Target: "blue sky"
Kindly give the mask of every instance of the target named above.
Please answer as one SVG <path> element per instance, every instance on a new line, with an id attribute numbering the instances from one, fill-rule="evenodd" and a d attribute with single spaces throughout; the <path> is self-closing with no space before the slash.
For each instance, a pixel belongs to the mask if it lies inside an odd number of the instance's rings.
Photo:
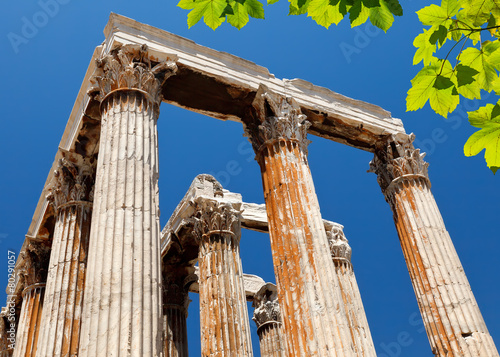
<path id="1" fill-rule="evenodd" d="M 466 100 L 446 121 L 427 107 L 417 112 L 405 113 L 405 100 L 410 81 L 418 69 L 412 66 L 413 39 L 421 30 L 415 11 L 426 5 L 427 1 L 404 1 L 404 18 L 398 18 L 387 34 L 366 24 L 352 30 L 347 22 L 327 30 L 305 17 L 286 17 L 287 4 L 284 0 L 266 8 L 266 20 L 255 20 L 240 31 L 225 24 L 215 32 L 202 24 L 187 29 L 186 18 L 187 12 L 176 7 L 174 1 L 87 1 L 65 0 L 47 17 L 39 14 L 46 11 L 38 1 L 5 2 L 0 23 L 2 126 L 0 133 L 0 148 L 2 155 L 0 210 L 0 301 L 5 301 L 3 290 L 7 276 L 7 250 L 18 251 L 26 233 L 69 115 L 93 51 L 104 39 L 102 32 L 112 11 L 193 40 L 200 44 L 236 55 L 266 67 L 279 78 L 301 78 L 350 97 L 377 104 L 403 120 L 407 132 L 415 132 L 417 145 L 427 152 L 433 192 L 466 272 L 490 332 L 496 341 L 500 341 L 500 295 L 498 222 L 499 180 L 486 168 L 483 157 L 465 158 L 462 153 L 463 144 L 474 129 L 468 124 L 465 111 L 477 109 L 478 103 Z M 418 357 L 431 355 L 428 341 L 419 321 L 418 309 L 389 208 L 376 181 L 376 176 L 367 172 L 371 154 L 316 137 L 310 137 L 309 161 L 324 218 L 341 223 L 353 249 L 353 262 L 375 344 L 380 357 L 395 356 Z M 158 124 L 160 152 L 160 199 L 162 227 L 197 173 L 213 173 L 230 191 L 242 193 L 244 201 L 263 203 L 260 171 L 238 123 L 220 121 L 163 104 Z M 262 276 L 266 281 L 274 281 L 268 235 L 244 231 L 241 243 L 242 259 L 245 272 Z M 190 355 L 199 355 L 198 301 L 193 295 L 189 313 Z M 38 23 L 35 32 L 22 34 L 25 21 Z M 16 47 L 9 40 L 10 32 L 24 37 L 25 41 Z M 260 355 L 254 325 L 251 321 L 255 357 Z"/>

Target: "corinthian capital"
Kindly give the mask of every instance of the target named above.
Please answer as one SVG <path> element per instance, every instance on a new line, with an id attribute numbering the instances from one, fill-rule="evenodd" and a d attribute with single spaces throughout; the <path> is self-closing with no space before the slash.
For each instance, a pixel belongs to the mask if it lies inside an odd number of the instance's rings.
<path id="1" fill-rule="evenodd" d="M 245 136 L 247 136 L 252 144 L 255 151 L 258 154 L 264 145 L 271 144 L 278 140 L 293 141 L 298 142 L 303 151 L 307 154 L 307 147 L 310 142 L 307 138 L 307 131 L 311 124 L 306 120 L 306 116 L 301 113 L 300 108 L 292 98 L 280 96 L 261 85 L 252 104 L 255 123 L 248 124 L 245 129 Z"/>
<path id="2" fill-rule="evenodd" d="M 412 133 L 402 140 L 397 140 L 391 136 L 383 147 L 376 150 L 374 158 L 370 163 L 370 167 L 369 172 L 375 172 L 378 176 L 378 182 L 381 187 L 385 194 L 391 183 L 402 177 L 419 176 L 428 180 L 428 163 L 423 160 L 425 153 L 420 154 L 420 149 L 414 149 L 413 142 L 415 137 Z"/>
<path id="3" fill-rule="evenodd" d="M 20 271 L 24 278 L 24 286 L 25 288 L 35 284 L 45 283 L 47 278 L 50 255 L 51 250 L 49 244 L 45 242 L 30 241 L 22 253 L 23 259 L 23 264 Z"/>
<path id="4" fill-rule="evenodd" d="M 174 55 L 169 55 L 166 60 L 158 62 L 148 56 L 146 45 L 124 45 L 115 49 L 97 61 L 98 74 L 93 78 L 97 83 L 97 88 L 93 89 L 92 92 L 98 92 L 97 100 L 101 101 L 111 92 L 122 89 L 131 89 L 140 90 L 148 93 L 154 103 L 160 103 L 161 97 L 161 88 L 165 80 L 176 73 L 177 69 L 176 61 L 177 57 Z"/>
<path id="5" fill-rule="evenodd" d="M 199 238 L 216 234 L 228 234 L 238 239 L 239 241 L 241 224 L 240 221 L 240 212 L 233 208 L 231 204 L 210 199 L 200 198 L 194 203 L 197 214 L 195 215 L 194 234 Z"/>
<path id="6" fill-rule="evenodd" d="M 254 314 L 252 318 L 256 324 L 258 328 L 267 323 L 273 322 L 277 322 L 281 323 L 281 314 L 277 294 L 277 289 L 275 285 L 271 283 L 266 283 L 254 296 L 253 306 L 254 308 Z"/>
<path id="7" fill-rule="evenodd" d="M 54 177 L 47 197 L 57 209 L 63 205 L 70 202 L 93 202 L 93 196 L 96 160 L 93 158 L 85 158 L 78 154 L 67 152 L 63 152 L 63 157 L 59 160 L 57 169 L 54 172 Z"/>
<path id="8" fill-rule="evenodd" d="M 190 301 L 188 297 L 188 290 L 185 284 L 185 276 L 176 272 L 177 274 L 163 271 L 163 300 L 164 308 L 178 308 L 183 309 L 186 314 L 187 312 Z"/>
<path id="9" fill-rule="evenodd" d="M 352 250 L 344 234 L 343 230 L 343 226 L 339 224 L 334 224 L 330 229 L 326 231 L 327 236 L 330 248 L 331 255 L 333 259 L 344 259 L 350 262 L 352 254 Z"/>

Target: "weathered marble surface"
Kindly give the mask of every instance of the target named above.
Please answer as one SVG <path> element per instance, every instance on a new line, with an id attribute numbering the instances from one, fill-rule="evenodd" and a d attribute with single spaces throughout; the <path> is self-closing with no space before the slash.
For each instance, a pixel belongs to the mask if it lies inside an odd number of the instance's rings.
<path id="1" fill-rule="evenodd" d="M 285 336 L 283 332 L 283 326 L 280 306 L 279 305 L 276 286 L 271 283 L 267 283 L 255 294 L 253 303 L 254 311 L 253 319 L 257 326 L 257 333 L 259 337 L 261 357 L 286 357 L 286 347 Z"/>
<path id="2" fill-rule="evenodd" d="M 291 356 L 354 356 L 354 350 L 351 341 L 348 323 L 342 300 L 339 283 L 330 254 L 326 233 L 307 160 L 307 129 L 310 125 L 293 99 L 283 97 L 261 85 L 253 103 L 253 110 L 245 120 L 245 134 L 251 142 L 261 169 L 265 202 L 267 212 L 274 267 L 287 344 L 287 353 Z"/>
<path id="3" fill-rule="evenodd" d="M 425 155 L 413 147 L 413 136 L 408 136 L 404 141 L 392 137 L 376 151 L 375 156 L 370 165 L 371 171 L 376 173 L 383 193 L 392 210 L 395 223 L 420 310 L 430 343 L 434 355 L 442 357 L 467 357 L 478 356 L 499 357 L 498 351 L 485 323 L 476 301 L 461 263 L 432 193 L 428 173 L 428 164 L 423 159 Z"/>

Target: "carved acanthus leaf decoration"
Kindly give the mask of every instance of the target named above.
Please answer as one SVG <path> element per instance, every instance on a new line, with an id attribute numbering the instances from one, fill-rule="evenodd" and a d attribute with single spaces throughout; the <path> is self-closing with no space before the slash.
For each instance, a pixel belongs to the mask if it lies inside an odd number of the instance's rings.
<path id="1" fill-rule="evenodd" d="M 176 61 L 178 57 L 171 55 L 165 60 L 158 63 L 153 61 L 149 58 L 146 45 L 129 45 L 121 46 L 97 61 L 98 73 L 93 80 L 97 83 L 97 87 L 90 92 L 98 92 L 97 98 L 100 102 L 111 92 L 120 89 L 134 89 L 141 90 L 149 94 L 154 103 L 160 104 L 161 98 L 161 88 L 165 80 L 176 73 L 177 69 Z"/>
<path id="2" fill-rule="evenodd" d="M 255 322 L 258 328 L 262 326 L 263 324 L 271 322 L 282 322 L 280 308 L 278 301 L 277 290 L 275 284 L 267 283 L 255 294 L 253 304 L 254 310 L 254 314 L 252 318 Z"/>
<path id="3" fill-rule="evenodd" d="M 56 209 L 69 202 L 80 202 L 84 201 L 89 202 L 93 202 L 96 160 L 93 158 L 85 158 L 80 155 L 75 153 L 63 152 L 63 157 L 59 160 L 57 169 L 54 172 L 54 177 L 50 187 L 47 199 L 54 205 Z"/>
<path id="4" fill-rule="evenodd" d="M 344 259 L 350 262 L 352 254 L 352 250 L 343 232 L 343 226 L 338 224 L 334 224 L 332 228 L 326 231 L 331 253 L 332 258 L 337 259 Z"/>
<path id="5" fill-rule="evenodd" d="M 301 112 L 300 108 L 292 98 L 288 97 L 284 97 L 270 91 L 265 86 L 261 85 L 252 104 L 256 118 L 261 124 L 247 125 L 245 129 L 245 134 L 251 142 L 256 153 L 260 152 L 262 146 L 279 140 L 294 141 L 298 142 L 302 150 L 307 154 L 307 147 L 310 142 L 307 138 L 307 131 L 311 124 Z"/>
<path id="6" fill-rule="evenodd" d="M 202 198 L 197 200 L 194 204 L 197 212 L 194 218 L 194 230 L 193 232 L 198 239 L 204 236 L 209 236 L 213 234 L 230 234 L 238 239 L 239 239 L 240 229 L 240 212 L 233 208 L 231 204 L 224 202 L 220 202 L 216 200 Z"/>
<path id="7" fill-rule="evenodd" d="M 376 150 L 374 158 L 370 163 L 370 167 L 369 172 L 375 172 L 378 176 L 378 182 L 384 193 L 394 180 L 403 176 L 410 175 L 414 176 L 417 175 L 428 179 L 428 163 L 423 160 L 425 153 L 420 153 L 420 149 L 414 149 L 413 142 L 415 137 L 414 134 L 410 134 L 403 140 L 397 140 L 391 136 L 383 148 Z"/>
<path id="8" fill-rule="evenodd" d="M 24 288 L 28 287 L 34 284 L 45 283 L 47 278 L 48 269 L 51 250 L 49 245 L 45 242 L 29 242 L 22 254 L 24 260 L 23 265 L 20 271 L 24 278 Z"/>
<path id="9" fill-rule="evenodd" d="M 188 290 L 185 285 L 184 282 L 185 277 L 169 274 L 163 274 L 163 303 L 165 308 L 172 307 L 182 308 L 186 314 L 190 301 L 188 297 Z"/>

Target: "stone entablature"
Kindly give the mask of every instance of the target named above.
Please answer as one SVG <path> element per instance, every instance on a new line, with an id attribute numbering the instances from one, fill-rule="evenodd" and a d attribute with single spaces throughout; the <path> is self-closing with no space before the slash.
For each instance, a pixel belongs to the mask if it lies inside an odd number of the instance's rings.
<path id="1" fill-rule="evenodd" d="M 153 91 L 163 97 L 163 101 L 220 119 L 241 122 L 260 85 L 264 85 L 278 95 L 293 99 L 311 124 L 307 133 L 371 151 L 388 135 L 404 136 L 405 132 L 401 120 L 392 117 L 389 112 L 377 106 L 343 96 L 330 90 L 299 79 L 278 79 L 265 68 L 243 59 L 199 45 L 189 40 L 116 14 L 112 14 L 104 32 L 107 40 L 94 51 L 59 147 L 64 151 L 84 151 L 87 156 L 98 151 L 98 133 L 95 122 L 100 120 L 99 106 L 102 95 L 96 96 L 97 74 L 105 89 L 103 94 L 122 86 L 117 84 L 118 77 L 111 74 L 102 77 L 103 67 L 130 65 L 137 67 L 134 60 L 130 61 L 126 54 L 123 60 L 117 57 L 117 47 L 128 44 L 137 59 L 147 50 L 147 57 L 142 57 L 142 63 L 149 66 L 162 85 L 160 92 Z M 40 198 L 27 235 L 33 238 L 43 234 L 43 225 L 50 212 L 45 192 Z M 46 182 L 47 189 L 54 172 L 62 155 L 58 151 Z M 230 100 L 234 105 L 213 106 Z M 169 75 L 175 71 L 174 64 L 178 69 L 179 74 L 170 78 Z M 138 78 L 136 73 L 129 79 L 137 82 Z M 205 104 L 193 103 L 195 97 Z M 169 86 L 162 83 L 168 77 Z M 140 90 L 140 85 L 131 86 Z"/>

